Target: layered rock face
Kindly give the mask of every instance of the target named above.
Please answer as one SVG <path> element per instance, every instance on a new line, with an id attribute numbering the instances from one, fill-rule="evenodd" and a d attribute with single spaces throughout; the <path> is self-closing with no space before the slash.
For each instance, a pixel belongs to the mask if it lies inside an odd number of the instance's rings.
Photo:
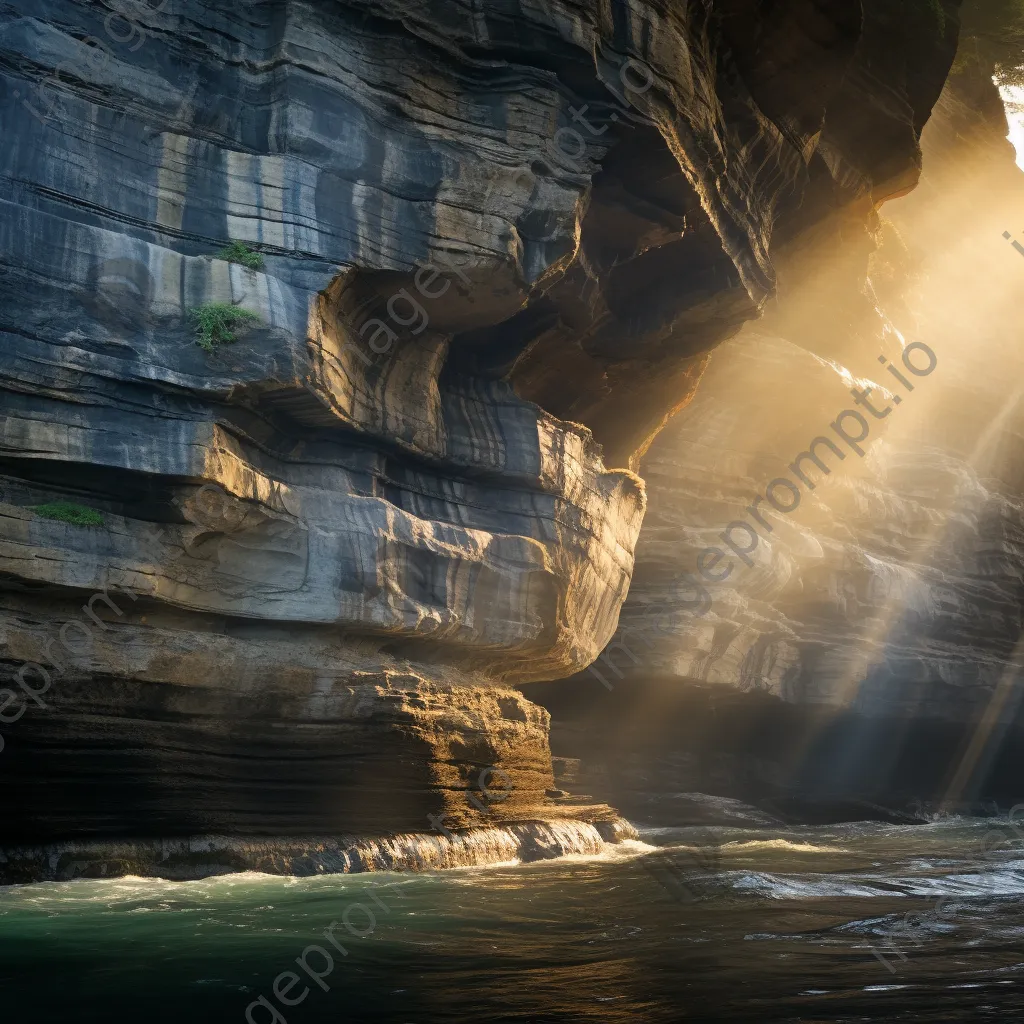
<path id="1" fill-rule="evenodd" d="M 566 692 L 548 695 L 556 713 L 555 752 L 582 754 L 595 770 L 608 761 L 628 766 L 608 788 L 624 806 L 654 809 L 657 793 L 695 789 L 784 806 L 795 799 L 966 803 L 1021 798 L 1021 676 L 1024 623 L 1024 418 L 1017 311 L 1024 288 L 1024 261 L 1011 245 L 1020 240 L 1024 182 L 1006 140 L 1006 115 L 992 82 L 956 77 L 947 87 L 924 134 L 924 179 L 917 193 L 886 205 L 858 302 L 835 304 L 831 318 L 821 318 L 819 276 L 809 297 L 797 286 L 764 319 L 715 351 L 696 398 L 655 443 L 642 465 L 650 502 L 633 582 L 615 641 L 579 681 L 573 709 Z M 586 712 L 577 714 L 583 692 L 591 694 Z"/>
<path id="2" fill-rule="evenodd" d="M 441 3 L 168 0 L 109 7 L 83 2 L 9 4 L 0 17 L 6 136 L 0 202 L 3 447 L 0 470 L 1 657 L 13 681 L 0 696 L 10 839 L 235 832 L 289 835 L 424 830 L 438 813 L 450 827 L 611 813 L 554 799 L 546 714 L 512 686 L 579 672 L 608 644 L 628 587 L 645 498 L 634 468 L 661 425 L 693 397 L 709 351 L 758 314 L 778 282 L 804 273 L 805 238 L 832 222 L 848 225 L 852 251 L 864 248 L 877 201 L 913 188 L 921 166 L 917 139 L 954 53 L 956 19 L 930 5 L 748 4 Z M 195 334 L 199 319 L 220 318 L 237 340 L 204 351 Z M 51 516 L 62 500 L 94 511 L 93 526 Z M 466 802 L 467 790 L 487 792 L 500 771 L 503 800 Z M 239 260 L 223 258 L 229 240 L 246 243 Z"/>

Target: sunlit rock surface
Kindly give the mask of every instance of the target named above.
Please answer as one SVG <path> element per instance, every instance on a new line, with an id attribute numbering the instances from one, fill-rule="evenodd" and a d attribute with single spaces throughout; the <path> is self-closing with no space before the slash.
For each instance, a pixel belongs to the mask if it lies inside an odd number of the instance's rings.
<path id="1" fill-rule="evenodd" d="M 654 446 L 643 467 L 652 497 L 620 636 L 642 661 L 643 671 L 747 691 L 756 689 L 794 703 L 826 703 L 885 713 L 934 714 L 953 718 L 985 708 L 1004 671 L 1021 630 L 1024 592 L 1024 521 L 1019 494 L 1002 494 L 984 465 L 971 465 L 972 447 L 1018 449 L 1022 422 L 1018 409 L 1006 406 L 1006 380 L 978 366 L 972 380 L 960 376 L 969 369 L 954 352 L 897 407 L 878 389 L 876 409 L 891 408 L 891 429 L 876 420 L 862 460 L 829 428 L 849 402 L 851 378 L 832 364 L 782 339 L 748 332 L 718 349 L 696 399 Z M 765 522 L 748 567 L 721 539 L 730 523 L 752 519 L 746 509 L 773 479 L 796 479 L 790 467 L 814 438 L 828 434 L 844 458 L 823 447 L 816 451 L 830 468 L 829 478 L 808 461 L 802 465 L 816 485 L 812 493 L 802 488 L 800 508 L 788 515 L 761 504 Z M 704 548 L 721 548 L 732 571 L 723 583 L 700 580 L 696 561 Z M 613 682 L 620 670 L 636 672 L 626 649 L 613 650 L 596 665 Z M 980 425 L 1002 406 L 1007 414 L 986 440 L 967 435 L 969 419 Z M 966 435 L 958 444 L 949 422 L 934 433 L 929 418 L 955 419 Z M 745 550 L 750 540 L 745 530 L 728 534 Z M 913 421 L 909 437 L 898 417 Z"/>
<path id="2" fill-rule="evenodd" d="M 836 814 L 873 816 L 879 802 L 910 807 L 916 799 L 958 808 L 989 799 L 1013 802 L 1022 796 L 1021 678 L 1024 620 L 1024 424 L 1019 312 L 1024 290 L 1024 260 L 1011 244 L 1022 241 L 1024 178 L 1014 164 L 998 93 L 990 81 L 952 80 L 924 134 L 925 175 L 919 190 L 884 207 L 860 303 L 838 303 L 823 316 L 818 287 L 781 296 L 776 311 L 715 350 L 696 397 L 653 444 L 641 467 L 650 498 L 633 581 L 616 638 L 593 667 L 560 692 L 534 690 L 555 713 L 554 752 L 583 758 L 582 778 L 634 812 L 688 816 L 680 795 L 691 789 L 751 799 L 776 810 L 853 799 Z M 795 479 L 793 460 L 821 435 L 830 436 L 845 458 L 819 447 L 830 475 L 803 461 L 815 488 L 800 487 L 800 506 L 786 515 L 761 503 L 764 524 L 754 523 L 749 507 L 776 478 Z M 860 409 L 871 430 L 861 458 L 830 427 L 843 409 Z M 747 566 L 722 539 L 736 520 L 755 524 L 759 540 Z M 932 374 L 917 378 L 902 365 L 901 350 L 919 341 L 932 347 L 938 362 Z M 705 548 L 722 548 L 728 560 L 704 566 L 722 582 L 701 579 L 697 560 Z M 850 389 L 871 386 L 880 421 L 855 403 Z M 915 388 L 912 393 L 881 366 L 880 357 L 899 367 Z M 745 549 L 749 534 L 737 528 L 730 536 Z"/>
<path id="3" fill-rule="evenodd" d="M 633 469 L 664 421 L 694 396 L 710 350 L 757 316 L 777 284 L 801 272 L 802 238 L 841 220 L 854 256 L 867 245 L 875 203 L 913 188 L 921 166 L 917 139 L 953 56 L 957 23 L 931 6 L 821 4 L 597 5 L 541 0 L 466 3 L 227 1 L 142 5 L 130 34 L 118 21 L 109 39 L 103 4 L 14 1 L 0 13 L 5 145 L 0 158 L 0 302 L 2 663 L 38 694 L 3 706 L 10 837 L 238 832 L 300 835 L 422 829 L 427 814 L 447 813 L 460 826 L 570 814 L 552 781 L 546 714 L 511 687 L 578 673 L 608 644 L 629 585 L 645 496 Z M 256 316 L 213 353 L 197 347 L 190 309 L 225 303 Z M 486 767 L 504 771 L 514 796 L 483 811 L 465 800 Z M 59 499 L 97 510 L 103 525 L 77 526 L 32 511 Z M 216 257 L 229 240 L 247 242 L 264 260 L 254 270 Z M 600 819 L 611 812 L 580 804 L 571 814 Z"/>

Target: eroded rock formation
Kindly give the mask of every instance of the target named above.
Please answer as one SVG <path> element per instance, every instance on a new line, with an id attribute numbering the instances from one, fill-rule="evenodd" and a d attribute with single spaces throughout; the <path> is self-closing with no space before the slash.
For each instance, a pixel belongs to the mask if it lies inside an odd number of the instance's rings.
<path id="1" fill-rule="evenodd" d="M 592 669 L 572 684 L 580 689 L 545 695 L 556 716 L 555 751 L 583 756 L 593 772 L 618 764 L 620 775 L 601 787 L 628 809 L 652 810 L 661 795 L 694 789 L 786 807 L 798 800 L 867 802 L 912 805 L 915 800 L 948 805 L 1021 798 L 1021 634 L 1024 629 L 1024 509 L 1019 302 L 1024 290 L 1024 261 L 1014 249 L 1024 214 L 1024 181 L 1007 140 L 1006 114 L 990 76 L 963 74 L 951 79 L 924 134 L 925 175 L 916 193 L 884 206 L 860 293 L 844 302 L 837 287 L 830 317 L 822 315 L 822 277 L 850 286 L 819 248 L 824 269 L 780 299 L 765 319 L 716 349 L 694 400 L 658 438 L 641 466 L 650 500 L 633 581 L 616 638 Z M 759 523 L 748 509 L 776 478 L 799 483 L 799 507 L 781 512 L 762 498 Z M 871 430 L 861 459 L 832 426 L 843 409 L 860 410 Z M 906 370 L 900 352 L 921 341 L 935 351 L 937 368 L 923 379 Z M 803 459 L 811 488 L 794 472 L 794 459 L 824 434 L 838 446 L 816 448 L 825 466 Z M 726 541 L 746 551 L 751 535 L 728 524 L 745 521 L 757 529 L 752 552 L 738 556 Z M 728 557 L 717 564 L 705 555 L 706 578 L 697 570 L 702 550 L 717 548 Z M 915 388 L 911 394 L 878 360 L 897 365 Z M 854 400 L 870 386 L 879 420 Z M 784 485 L 774 491 L 782 507 L 796 500 Z M 928 362 L 917 348 L 910 361 L 921 368 Z"/>
<path id="2" fill-rule="evenodd" d="M 629 584 L 645 495 L 631 471 L 662 424 L 692 398 L 710 350 L 758 315 L 778 283 L 803 274 L 804 238 L 845 224 L 847 256 L 866 253 L 878 202 L 912 189 L 920 170 L 919 136 L 956 49 L 954 5 L 867 3 L 574 3 L 564 0 L 199 3 L 126 4 L 122 23 L 98 2 L 18 3 L 0 13 L 5 138 L 0 203 L 3 435 L 0 559 L 3 664 L 40 697 L 15 687 L 3 710 L 10 838 L 230 832 L 290 835 L 411 830 L 439 812 L 452 827 L 545 817 L 610 817 L 554 796 L 545 712 L 511 687 L 581 671 L 610 640 Z M 199 348 L 189 312 L 217 303 L 254 314 L 228 346 Z M 465 801 L 485 767 L 504 771 L 513 796 L 483 811 Z M 34 511 L 58 500 L 97 510 L 102 525 L 78 526 Z M 232 239 L 261 255 L 251 270 L 216 255 Z"/>

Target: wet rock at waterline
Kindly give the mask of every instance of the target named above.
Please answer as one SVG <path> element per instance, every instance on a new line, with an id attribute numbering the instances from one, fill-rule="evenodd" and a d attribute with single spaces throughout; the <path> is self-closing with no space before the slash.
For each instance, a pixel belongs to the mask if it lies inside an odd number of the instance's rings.
<path id="1" fill-rule="evenodd" d="M 188 881 L 241 870 L 296 877 L 381 871 L 423 871 L 547 860 L 566 855 L 597 856 L 609 845 L 637 839 L 637 833 L 628 822 L 612 817 L 596 824 L 574 820 L 527 823 L 438 834 L 398 834 L 377 839 L 353 837 L 235 838 L 224 836 L 196 836 L 178 840 L 101 842 L 66 842 L 41 846 L 10 847 L 0 852 L 0 885 L 34 881 L 66 881 L 78 878 L 111 878 L 123 875 Z"/>

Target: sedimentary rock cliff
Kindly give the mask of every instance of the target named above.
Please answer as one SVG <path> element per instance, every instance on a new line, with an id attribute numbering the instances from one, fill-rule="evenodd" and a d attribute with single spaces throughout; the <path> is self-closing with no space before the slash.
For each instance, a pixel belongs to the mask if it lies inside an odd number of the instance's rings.
<path id="1" fill-rule="evenodd" d="M 826 2 L 578 3 L 560 0 L 419 4 L 393 0 L 128 3 L 9 3 L 0 16 L 5 145 L 0 161 L 0 386 L 3 396 L 0 655 L 14 684 L 0 694 L 9 837 L 226 831 L 295 834 L 422 829 L 440 811 L 451 826 L 608 812 L 553 804 L 546 713 L 511 686 L 582 670 L 611 638 L 630 579 L 645 495 L 633 468 L 659 428 L 692 398 L 710 350 L 758 314 L 779 283 L 805 275 L 806 238 L 844 224 L 846 255 L 866 253 L 878 202 L 912 189 L 921 168 L 918 138 L 954 54 L 955 5 Z M 512 796 L 482 808 L 464 800 L 487 767 L 503 772 Z M 202 319 L 221 324 L 234 343 L 197 346 Z"/>
<path id="2" fill-rule="evenodd" d="M 965 73 L 950 80 L 924 133 L 924 178 L 915 194 L 886 204 L 876 225 L 876 250 L 863 265 L 861 293 L 846 299 L 834 288 L 831 315 L 823 316 L 820 274 L 780 298 L 767 317 L 715 351 L 695 399 L 657 439 L 641 465 L 650 500 L 630 593 L 615 641 L 576 685 L 577 717 L 564 692 L 556 695 L 556 752 L 581 754 L 578 728 L 596 740 L 585 752 L 592 764 L 632 761 L 614 798 L 643 805 L 659 791 L 695 789 L 785 803 L 785 798 L 959 801 L 1020 798 L 1022 631 L 1024 627 L 1024 501 L 1019 304 L 1024 291 L 1024 261 L 1011 243 L 1021 241 L 1024 181 L 1008 142 L 1004 107 L 989 76 Z M 854 280 L 830 267 L 827 243 L 819 255 L 833 281 L 849 286 Z M 634 707 L 634 723 L 620 731 L 623 702 Z"/>

